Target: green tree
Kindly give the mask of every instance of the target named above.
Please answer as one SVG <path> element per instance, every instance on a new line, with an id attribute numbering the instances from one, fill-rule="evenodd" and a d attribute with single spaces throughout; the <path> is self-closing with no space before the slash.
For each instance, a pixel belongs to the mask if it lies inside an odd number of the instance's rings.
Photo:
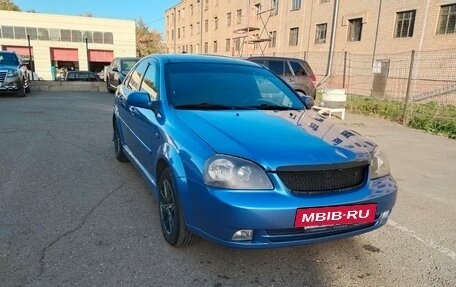
<path id="1" fill-rule="evenodd" d="M 13 1 L 9 0 L 0 0 L 0 10 L 13 11 L 21 11 L 21 10 Z"/>
<path id="2" fill-rule="evenodd" d="M 144 22 L 142 18 L 139 18 L 136 22 L 136 53 L 138 57 L 142 57 L 150 54 L 157 53 L 161 53 L 165 51 L 165 46 L 162 39 L 162 35 L 156 30 L 150 30 L 148 24 Z"/>

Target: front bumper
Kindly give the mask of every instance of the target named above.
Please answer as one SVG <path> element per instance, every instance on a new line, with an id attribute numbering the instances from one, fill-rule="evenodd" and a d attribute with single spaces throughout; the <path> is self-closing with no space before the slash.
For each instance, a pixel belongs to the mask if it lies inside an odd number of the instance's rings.
<path id="1" fill-rule="evenodd" d="M 283 189 L 275 183 L 276 189 L 265 191 L 247 191 L 214 189 L 193 181 L 188 181 L 188 197 L 184 201 L 188 228 L 199 236 L 226 246 L 244 248 L 266 248 L 290 246 L 321 242 L 348 237 L 375 230 L 385 224 L 396 200 L 397 192 L 397 185 L 391 175 L 371 181 L 358 189 L 346 192 L 297 195 Z M 297 208 L 320 207 L 361 204 L 376 203 L 377 207 L 375 221 L 367 224 L 345 225 L 306 229 L 293 227 Z M 234 234 L 240 230 L 253 230 L 252 240 L 238 241 L 232 239 Z"/>
<path id="2" fill-rule="evenodd" d="M 18 76 L 14 76 L 16 77 L 9 77 L 5 78 L 3 82 L 0 82 L 0 92 L 17 92 L 19 91 L 23 88 L 23 84 L 21 80 Z"/>

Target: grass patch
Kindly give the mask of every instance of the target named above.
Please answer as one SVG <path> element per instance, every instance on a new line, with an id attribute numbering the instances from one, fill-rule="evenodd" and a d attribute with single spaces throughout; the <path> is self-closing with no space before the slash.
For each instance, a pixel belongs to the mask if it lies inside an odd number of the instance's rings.
<path id="1" fill-rule="evenodd" d="M 406 126 L 413 128 L 423 130 L 436 134 L 444 135 L 452 139 L 456 139 L 456 106 L 440 104 L 435 102 L 427 103 L 415 103 L 409 105 Z M 370 116 L 376 116 L 397 122 L 402 123 L 404 115 L 404 103 L 398 101 L 357 96 L 349 96 L 347 99 L 346 107 L 349 112 Z"/>

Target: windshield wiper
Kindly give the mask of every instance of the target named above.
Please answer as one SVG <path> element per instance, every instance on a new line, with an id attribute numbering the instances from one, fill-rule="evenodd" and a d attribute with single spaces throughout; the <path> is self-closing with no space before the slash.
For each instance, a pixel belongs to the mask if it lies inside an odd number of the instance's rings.
<path id="1" fill-rule="evenodd" d="M 204 102 L 203 103 L 191 104 L 176 105 L 175 107 L 176 109 L 197 110 L 250 110 L 254 108 L 250 107 L 246 107 L 229 105 L 218 104 L 215 104 Z"/>
<path id="2" fill-rule="evenodd" d="M 259 104 L 261 105 L 248 106 L 251 108 L 261 110 L 298 110 L 295 108 L 279 105 L 265 104 Z"/>

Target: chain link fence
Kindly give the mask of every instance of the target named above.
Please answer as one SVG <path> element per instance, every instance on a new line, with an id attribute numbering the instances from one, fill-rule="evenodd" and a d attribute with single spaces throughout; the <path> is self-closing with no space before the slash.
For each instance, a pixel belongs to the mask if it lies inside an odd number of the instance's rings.
<path id="1" fill-rule="evenodd" d="M 344 88 L 348 95 L 367 97 L 372 97 L 379 99 L 395 100 L 404 106 L 403 119 L 407 118 L 407 113 L 412 113 L 417 104 L 435 104 L 456 106 L 456 48 L 430 51 L 412 51 L 403 53 L 385 54 L 363 54 L 344 52 L 335 52 L 329 78 L 319 88 L 331 87 L 336 88 Z M 275 53 L 269 56 L 297 57 L 307 60 L 317 77 L 317 82 L 322 80 L 326 76 L 328 63 L 328 52 Z M 451 113 L 450 115 L 437 115 L 441 117 L 450 118 L 456 116 Z"/>

